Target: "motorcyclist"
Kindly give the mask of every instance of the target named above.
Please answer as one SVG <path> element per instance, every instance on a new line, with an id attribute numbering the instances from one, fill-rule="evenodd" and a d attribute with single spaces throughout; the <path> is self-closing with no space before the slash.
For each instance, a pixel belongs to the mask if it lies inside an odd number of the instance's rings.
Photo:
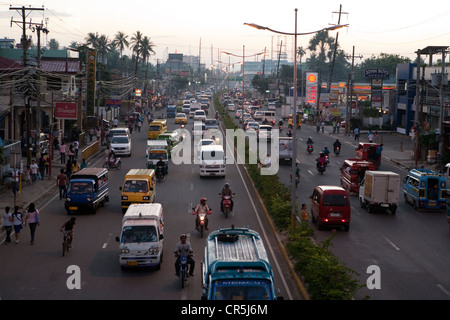
<path id="1" fill-rule="evenodd" d="M 175 253 L 177 257 L 175 264 L 175 269 L 177 277 L 181 276 L 180 275 L 179 273 L 180 267 L 180 257 L 183 256 L 187 256 L 187 263 L 189 266 L 189 270 L 188 274 L 189 276 L 193 276 L 193 274 L 195 266 L 195 262 L 192 257 L 192 255 L 193 251 L 190 243 L 186 241 L 187 237 L 186 234 L 181 234 L 180 237 L 180 241 L 176 246 L 174 254 Z"/>
<path id="2" fill-rule="evenodd" d="M 314 143 L 311 137 L 308 137 L 307 141 L 306 142 L 307 145 L 312 144 Z"/>
<path id="3" fill-rule="evenodd" d="M 335 139 L 337 140 L 333 143 L 334 151 L 335 153 L 337 149 L 338 147 L 340 150 L 341 146 L 341 141 L 340 143 L 339 139 Z"/>
<path id="4" fill-rule="evenodd" d="M 111 150 L 108 157 L 108 166 L 111 167 L 109 168 L 114 167 L 114 166 L 116 162 L 116 158 L 115 154 L 113 150 Z"/>
<path id="5" fill-rule="evenodd" d="M 330 152 L 327 146 L 325 146 L 323 151 L 322 152 L 327 156 L 328 156 Z"/>
<path id="6" fill-rule="evenodd" d="M 156 169 L 161 168 L 161 172 L 162 172 L 164 178 L 165 173 L 166 174 L 167 174 L 166 170 L 166 166 L 165 162 L 164 162 L 162 157 L 161 156 L 159 160 L 156 164 Z"/>
<path id="7" fill-rule="evenodd" d="M 231 201 L 230 212 L 232 212 L 233 211 L 233 207 L 234 203 L 232 199 L 233 194 L 229 186 L 229 183 L 225 183 L 225 184 L 221 192 L 221 197 L 222 199 L 220 205 L 221 210 L 223 213 L 223 206 L 224 196 L 230 196 L 230 203 Z"/>
<path id="8" fill-rule="evenodd" d="M 281 129 L 283 125 L 283 122 L 280 118 L 280 121 L 278 123 L 280 129 Z"/>
<path id="9" fill-rule="evenodd" d="M 200 199 L 200 203 L 195 207 L 193 214 L 197 215 L 196 220 L 196 230 L 198 230 L 199 224 L 200 223 L 199 214 L 205 214 L 205 230 L 208 230 L 208 220 L 207 215 L 211 213 L 211 209 L 209 207 L 206 203 L 206 199 L 207 198 L 203 197 Z"/>
<path id="10" fill-rule="evenodd" d="M 323 163 L 326 165 L 327 161 L 327 159 L 324 152 L 322 152 L 318 155 L 320 156 L 316 159 L 317 162 L 316 167 L 319 168 L 320 164 Z"/>

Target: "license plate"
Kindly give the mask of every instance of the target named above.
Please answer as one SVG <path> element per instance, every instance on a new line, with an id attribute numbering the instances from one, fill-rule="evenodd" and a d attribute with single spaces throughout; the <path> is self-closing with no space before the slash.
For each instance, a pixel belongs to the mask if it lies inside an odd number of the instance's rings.
<path id="1" fill-rule="evenodd" d="M 132 266 L 137 266 L 138 264 L 138 262 L 136 261 L 127 261 L 127 265 Z"/>
<path id="2" fill-rule="evenodd" d="M 389 204 L 381 204 L 381 207 L 389 207 Z"/>
<path id="3" fill-rule="evenodd" d="M 330 216 L 333 217 L 338 217 L 342 214 L 340 213 L 331 213 Z"/>
<path id="4" fill-rule="evenodd" d="M 78 210 L 78 207 L 69 207 L 69 210 Z"/>

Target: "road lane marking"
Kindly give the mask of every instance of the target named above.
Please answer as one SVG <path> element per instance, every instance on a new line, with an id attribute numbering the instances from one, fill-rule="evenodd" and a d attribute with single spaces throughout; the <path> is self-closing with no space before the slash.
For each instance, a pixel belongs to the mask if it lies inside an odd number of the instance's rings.
<path id="1" fill-rule="evenodd" d="M 400 251 L 400 248 L 397 246 L 389 239 L 385 236 L 382 237 L 395 249 L 395 250 Z"/>
<path id="2" fill-rule="evenodd" d="M 239 154 L 239 152 L 237 156 L 240 160 L 234 163 L 236 167 L 242 182 L 244 186 L 252 206 L 265 239 L 268 239 L 268 237 L 265 229 L 263 225 L 257 209 L 255 204 L 250 194 L 250 192 L 245 181 L 240 169 L 238 165 L 238 163 L 243 163 L 240 158 Z M 272 248 L 272 246 L 268 245 L 267 246 L 268 248 L 271 253 L 279 274 L 284 286 L 285 287 L 290 300 L 293 300 L 292 294 L 283 273 L 281 272 L 281 268 Z M 234 152 L 232 151 L 228 143 L 227 147 L 230 152 Z"/>
<path id="3" fill-rule="evenodd" d="M 107 247 L 107 243 L 104 243 L 102 247 L 102 249 L 105 249 Z"/>

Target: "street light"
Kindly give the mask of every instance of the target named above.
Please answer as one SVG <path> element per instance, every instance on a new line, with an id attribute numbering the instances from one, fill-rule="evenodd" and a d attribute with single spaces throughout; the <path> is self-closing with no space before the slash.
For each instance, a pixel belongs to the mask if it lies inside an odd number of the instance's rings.
<path id="1" fill-rule="evenodd" d="M 293 99 L 293 118 L 294 122 L 293 143 L 293 159 L 292 163 L 291 172 L 292 179 L 295 179 L 297 156 L 296 126 L 297 104 L 297 40 L 297 36 L 301 35 L 305 35 L 314 34 L 323 31 L 329 31 L 336 30 L 349 25 L 347 24 L 341 25 L 337 25 L 321 29 L 316 31 L 303 33 L 297 33 L 297 13 L 298 9 L 295 7 L 295 29 L 294 33 L 285 32 L 279 31 L 253 23 L 245 23 L 243 24 L 261 30 L 267 30 L 276 33 L 284 35 L 294 35 L 294 59 L 293 88 L 294 92 Z M 291 183 L 291 224 L 294 225 L 295 221 L 295 183 Z"/>
<path id="2" fill-rule="evenodd" d="M 238 57 L 243 59 L 242 68 L 243 73 L 242 78 L 242 93 L 244 97 L 245 93 L 245 58 L 252 57 L 265 54 L 265 51 L 251 55 L 245 55 L 245 45 L 243 45 L 243 54 L 242 56 L 236 55 L 232 53 L 224 51 L 221 52 L 221 53 L 232 56 Z"/>

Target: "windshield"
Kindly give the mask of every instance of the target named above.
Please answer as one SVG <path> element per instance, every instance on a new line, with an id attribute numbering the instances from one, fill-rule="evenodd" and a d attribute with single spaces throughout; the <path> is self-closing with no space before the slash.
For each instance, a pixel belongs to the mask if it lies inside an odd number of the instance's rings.
<path id="1" fill-rule="evenodd" d="M 222 161 L 224 158 L 224 153 L 221 151 L 203 151 L 202 154 L 202 160 L 213 162 L 214 161 Z"/>
<path id="2" fill-rule="evenodd" d="M 75 194 L 83 194 L 92 193 L 92 183 L 87 182 L 83 182 L 72 181 L 69 185 L 68 193 Z"/>
<path id="3" fill-rule="evenodd" d="M 245 280 L 237 279 L 235 280 L 219 280 L 214 282 L 213 289 L 213 300 L 272 300 L 273 298 L 271 294 L 270 281 L 266 280 Z"/>
<path id="4" fill-rule="evenodd" d="M 259 127 L 260 130 L 265 131 L 271 131 L 272 129 L 273 128 L 269 126 L 267 127 Z"/>
<path id="5" fill-rule="evenodd" d="M 347 196 L 342 194 L 326 194 L 328 195 L 324 195 L 323 200 L 322 202 L 324 206 L 347 206 Z"/>
<path id="6" fill-rule="evenodd" d="M 149 131 L 160 131 L 160 128 L 162 128 L 158 125 L 152 125 L 150 126 L 149 127 Z"/>
<path id="7" fill-rule="evenodd" d="M 153 226 L 127 226 L 123 228 L 121 239 L 121 243 L 152 242 L 157 242 L 157 237 L 156 228 Z"/>
<path id="8" fill-rule="evenodd" d="M 113 136 L 112 141 L 111 139 L 111 143 L 120 143 L 118 144 L 128 143 L 129 141 L 128 142 L 128 137 L 126 136 Z"/>
<path id="9" fill-rule="evenodd" d="M 124 184 L 123 188 L 123 192 L 131 192 L 146 193 L 149 191 L 148 186 L 148 182 L 144 180 L 127 180 Z"/>
<path id="10" fill-rule="evenodd" d="M 160 160 L 158 159 L 163 158 L 163 160 L 167 160 L 167 154 L 165 153 L 161 153 L 157 152 L 159 153 L 150 153 L 149 155 L 149 159 L 154 160 Z"/>

